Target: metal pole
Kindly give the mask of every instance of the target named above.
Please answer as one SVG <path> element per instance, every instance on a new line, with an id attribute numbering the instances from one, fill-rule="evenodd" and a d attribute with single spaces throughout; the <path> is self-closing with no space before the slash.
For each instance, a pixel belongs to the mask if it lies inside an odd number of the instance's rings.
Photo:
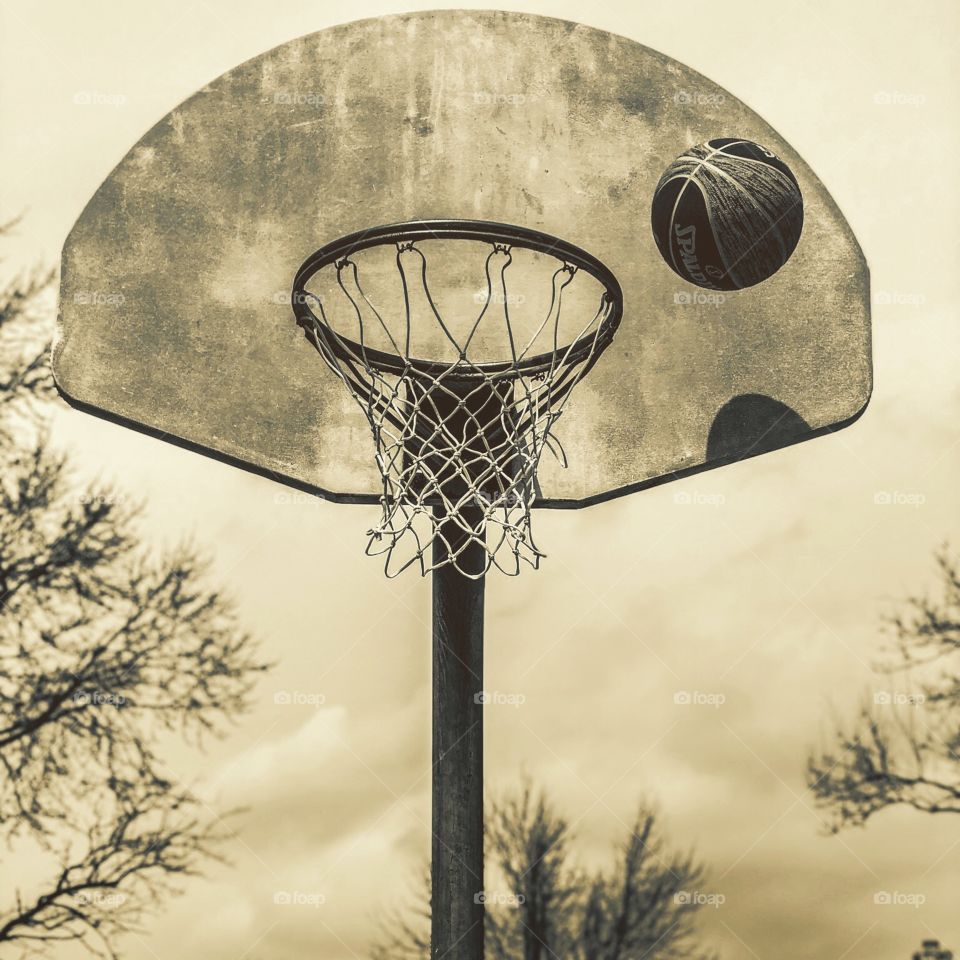
<path id="1" fill-rule="evenodd" d="M 436 960 L 482 960 L 484 949 L 484 906 L 480 895 L 484 889 L 483 834 L 483 706 L 478 695 L 483 689 L 483 638 L 484 578 L 470 579 L 452 566 L 438 566 L 433 573 L 433 730 L 431 959 Z M 434 563 L 441 564 L 448 556 L 447 540 L 454 549 L 466 537 L 459 525 L 437 513 L 438 535 L 433 543 Z M 469 572 L 483 572 L 487 554 L 481 543 L 470 542 L 457 562 Z M 462 520 L 473 529 L 482 529 L 483 513 L 477 506 L 462 510 Z"/>

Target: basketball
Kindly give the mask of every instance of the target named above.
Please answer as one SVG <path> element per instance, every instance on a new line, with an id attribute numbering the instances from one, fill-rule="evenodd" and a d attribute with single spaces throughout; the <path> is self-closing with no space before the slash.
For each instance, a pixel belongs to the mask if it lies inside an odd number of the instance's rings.
<path id="1" fill-rule="evenodd" d="M 796 179 L 787 165 L 774 154 L 758 144 L 743 139 L 722 138 L 689 148 L 668 167 L 656 187 L 652 207 L 652 227 L 656 243 L 665 262 L 682 278 L 703 288 L 729 291 L 750 287 L 771 278 L 789 259 L 799 241 L 803 224 L 803 199 Z"/>

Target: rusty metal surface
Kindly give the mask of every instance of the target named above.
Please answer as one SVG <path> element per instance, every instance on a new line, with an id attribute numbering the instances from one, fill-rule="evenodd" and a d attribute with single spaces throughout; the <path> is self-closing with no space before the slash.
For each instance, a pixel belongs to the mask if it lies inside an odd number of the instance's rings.
<path id="1" fill-rule="evenodd" d="M 567 22 L 518 13 L 445 11 L 387 17 L 339 26 L 278 47 L 215 80 L 164 118 L 124 157 L 84 210 L 64 246 L 55 374 L 60 391 L 74 404 L 294 485 L 345 500 L 376 499 L 380 486 L 363 414 L 300 338 L 288 301 L 292 272 L 317 246 L 355 230 L 406 219 L 462 217 L 516 223 L 556 235 L 590 251 L 612 268 L 624 290 L 625 317 L 614 342 L 578 389 L 556 429 L 570 457 L 568 470 L 546 457 L 539 472 L 546 506 L 575 506 L 807 438 L 857 418 L 871 392 L 868 270 L 857 242 L 821 182 L 781 137 L 742 103 L 695 72 L 631 40 Z M 656 251 L 649 220 L 652 192 L 665 167 L 690 144 L 733 135 L 762 143 L 786 161 L 797 177 L 805 202 L 803 235 L 791 260 L 770 280 L 713 302 L 674 275 Z"/>

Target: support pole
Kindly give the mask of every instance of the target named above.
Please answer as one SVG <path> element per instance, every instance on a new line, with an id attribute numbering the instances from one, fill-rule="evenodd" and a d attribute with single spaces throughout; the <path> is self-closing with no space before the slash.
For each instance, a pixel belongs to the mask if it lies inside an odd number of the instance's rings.
<path id="1" fill-rule="evenodd" d="M 484 907 L 480 895 L 484 888 L 483 845 L 483 706 L 477 695 L 483 690 L 483 631 L 484 579 L 470 579 L 448 564 L 433 571 L 433 684 L 432 903 L 431 960 L 482 960 L 484 949 Z M 456 546 L 465 536 L 457 522 L 436 515 L 439 535 L 433 542 L 434 562 L 439 565 L 446 559 L 448 547 L 445 540 Z M 459 565 L 472 572 L 482 572 L 487 559 L 482 545 L 471 541 L 460 556 Z M 483 513 L 477 506 L 464 509 L 462 520 L 474 529 L 482 529 Z"/>

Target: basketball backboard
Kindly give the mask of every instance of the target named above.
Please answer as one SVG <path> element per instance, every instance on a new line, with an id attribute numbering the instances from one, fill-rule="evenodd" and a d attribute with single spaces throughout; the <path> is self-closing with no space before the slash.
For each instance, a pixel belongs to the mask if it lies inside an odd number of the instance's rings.
<path id="1" fill-rule="evenodd" d="M 625 311 L 615 340 L 574 394 L 555 431 L 569 455 L 566 469 L 549 456 L 539 463 L 540 507 L 579 506 L 797 442 L 851 423 L 864 409 L 871 390 L 868 271 L 860 248 L 835 204 L 813 172 L 776 132 L 740 101 L 689 68 L 626 38 L 556 19 L 506 12 L 440 11 L 354 22 L 286 43 L 216 79 L 161 120 L 123 158 L 82 212 L 64 247 L 54 371 L 59 390 L 73 405 L 331 499 L 375 503 L 382 491 L 365 417 L 304 341 L 290 310 L 290 285 L 293 272 L 317 247 L 357 231 L 410 219 L 471 219 L 516 224 L 561 238 L 600 259 L 621 283 Z M 794 255 L 772 278 L 749 289 L 719 294 L 689 285 L 669 268 L 657 250 L 649 221 L 653 192 L 666 167 L 688 147 L 719 137 L 743 137 L 777 153 L 795 175 L 804 199 L 804 229 Z"/>

